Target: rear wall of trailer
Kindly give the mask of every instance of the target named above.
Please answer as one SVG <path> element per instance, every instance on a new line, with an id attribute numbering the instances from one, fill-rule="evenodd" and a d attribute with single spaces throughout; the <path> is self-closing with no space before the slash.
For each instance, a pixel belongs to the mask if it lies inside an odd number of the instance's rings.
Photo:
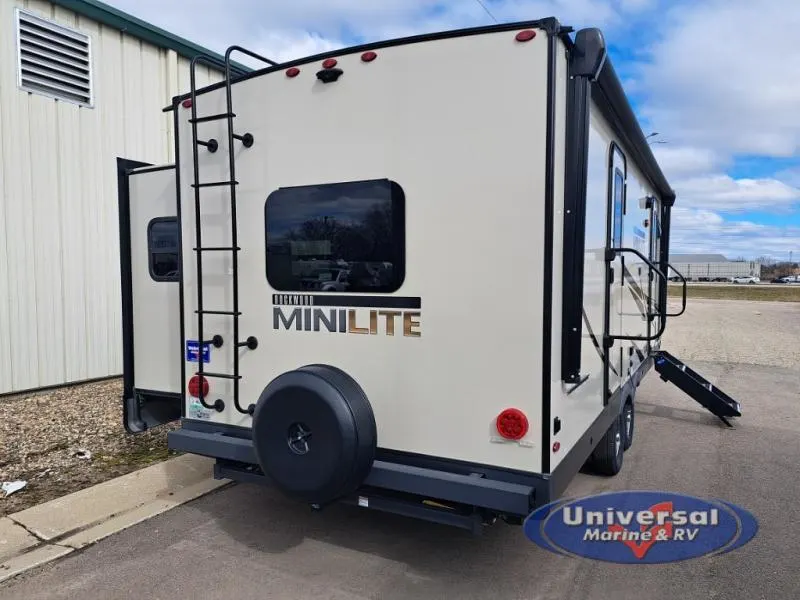
<path id="1" fill-rule="evenodd" d="M 117 155 L 157 164 L 173 160 L 172 115 L 161 113 L 173 96 L 189 89 L 189 59 L 167 50 L 42 0 L 1 0 L 0 5 L 0 277 L 0 394 L 116 375 L 122 372 L 122 354 L 116 168 Z M 69 47 L 62 55 L 73 68 L 60 74 L 62 81 L 73 81 L 75 73 L 88 73 L 82 81 L 86 94 L 83 98 L 33 89 L 53 57 L 46 46 Z M 201 85 L 219 80 L 221 75 L 202 66 L 197 74 Z M 18 38 L 18 9 L 23 9 L 22 38 Z M 22 86 L 20 64 L 24 65 Z"/>

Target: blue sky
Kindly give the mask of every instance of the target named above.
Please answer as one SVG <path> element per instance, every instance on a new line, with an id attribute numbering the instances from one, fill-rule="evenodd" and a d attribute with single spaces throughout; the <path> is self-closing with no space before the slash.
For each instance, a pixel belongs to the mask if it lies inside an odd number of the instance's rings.
<path id="1" fill-rule="evenodd" d="M 800 3 L 785 0 L 482 0 L 497 21 L 506 22 L 555 16 L 567 26 L 600 26 L 610 47 L 610 55 L 646 132 L 660 132 L 653 150 L 679 196 L 674 211 L 673 248 L 675 252 L 719 252 L 731 257 L 787 259 L 790 251 L 800 257 L 800 46 L 794 40 L 800 27 Z M 106 0 L 109 4 L 215 50 L 239 43 L 281 61 L 362 42 L 494 22 L 477 0 L 161 0 Z"/>

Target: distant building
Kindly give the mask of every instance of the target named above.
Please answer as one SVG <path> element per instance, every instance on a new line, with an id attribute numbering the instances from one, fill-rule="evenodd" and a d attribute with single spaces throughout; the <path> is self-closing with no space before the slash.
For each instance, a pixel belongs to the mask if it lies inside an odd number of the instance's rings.
<path id="1" fill-rule="evenodd" d="M 673 268 L 683 275 L 687 281 L 728 281 L 733 277 L 753 276 L 760 277 L 761 271 L 761 264 L 756 261 L 732 261 L 720 254 L 671 254 L 669 261 Z M 668 276 L 672 279 L 677 277 L 671 272 Z"/>

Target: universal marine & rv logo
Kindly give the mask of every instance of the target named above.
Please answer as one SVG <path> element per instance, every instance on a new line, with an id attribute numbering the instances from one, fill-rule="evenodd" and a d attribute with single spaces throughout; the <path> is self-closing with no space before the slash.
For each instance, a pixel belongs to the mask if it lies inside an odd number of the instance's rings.
<path id="1" fill-rule="evenodd" d="M 297 331 L 413 337 L 417 338 L 421 337 L 420 298 L 335 296 L 331 295 L 277 294 L 273 296 L 273 329 L 293 330 Z"/>
<path id="2" fill-rule="evenodd" d="M 524 524 L 525 535 L 532 541 L 550 551 L 564 555 L 625 564 L 649 564 L 673 562 L 729 552 L 743 546 L 755 536 L 758 526 L 755 517 L 746 510 L 723 500 L 710 500 L 674 493 L 654 491 L 630 491 L 599 494 L 582 498 L 559 500 L 539 508 L 528 517 Z"/>

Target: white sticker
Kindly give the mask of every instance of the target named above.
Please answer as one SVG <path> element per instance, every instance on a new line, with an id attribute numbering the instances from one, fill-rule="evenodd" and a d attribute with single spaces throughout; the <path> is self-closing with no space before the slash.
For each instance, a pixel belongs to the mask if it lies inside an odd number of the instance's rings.
<path id="1" fill-rule="evenodd" d="M 367 497 L 359 496 L 358 501 L 358 505 L 362 507 L 368 507 L 369 505 L 369 501 Z"/>
<path id="2" fill-rule="evenodd" d="M 190 403 L 189 410 L 189 418 L 202 419 L 209 419 L 211 415 L 211 411 L 204 408 L 198 398 L 193 398 Z"/>

